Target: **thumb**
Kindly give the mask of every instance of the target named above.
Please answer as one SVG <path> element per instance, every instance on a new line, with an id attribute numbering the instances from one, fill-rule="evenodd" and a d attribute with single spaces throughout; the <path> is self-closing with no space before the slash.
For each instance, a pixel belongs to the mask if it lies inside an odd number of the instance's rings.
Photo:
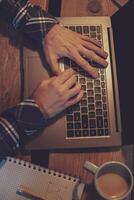
<path id="1" fill-rule="evenodd" d="M 51 57 L 50 64 L 51 68 L 54 74 L 57 75 L 61 74 L 62 71 L 61 70 L 59 64 L 58 58 L 54 57 L 52 59 Z"/>

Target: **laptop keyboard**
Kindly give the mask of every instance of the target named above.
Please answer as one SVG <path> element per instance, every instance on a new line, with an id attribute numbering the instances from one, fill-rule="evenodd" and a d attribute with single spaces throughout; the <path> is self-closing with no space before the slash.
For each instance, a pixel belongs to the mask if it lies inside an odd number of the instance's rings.
<path id="1" fill-rule="evenodd" d="M 95 63 L 91 62 L 92 66 L 97 67 L 98 71 L 98 75 L 97 79 L 92 79 L 86 71 L 85 71 L 74 62 L 67 58 L 64 58 L 64 66 L 66 70 L 68 67 L 72 67 L 77 72 L 77 76 L 78 80 L 81 84 L 82 88 L 84 91 L 84 95 L 81 101 L 78 103 L 70 107 L 66 110 L 67 130 L 67 138 L 71 138 L 96 137 L 102 137 L 107 136 L 110 134 L 109 125 L 109 119 L 107 96 L 107 89 L 106 80 L 105 69 L 99 67 L 97 63 Z M 71 30 L 96 39 L 102 43 L 102 30 L 101 26 L 96 25 L 98 26 L 67 26 L 65 27 L 70 29 L 72 29 Z"/>

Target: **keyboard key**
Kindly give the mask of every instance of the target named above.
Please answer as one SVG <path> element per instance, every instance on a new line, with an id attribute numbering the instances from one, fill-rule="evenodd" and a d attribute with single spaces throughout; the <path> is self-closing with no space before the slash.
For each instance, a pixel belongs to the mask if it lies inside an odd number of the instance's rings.
<path id="1" fill-rule="evenodd" d="M 103 114 L 106 119 L 108 113 L 106 112 L 108 111 L 104 111 Z"/>
<path id="2" fill-rule="evenodd" d="M 104 122 L 104 127 L 107 128 L 108 128 L 108 121 L 105 117 Z"/>
<path id="3" fill-rule="evenodd" d="M 75 129 L 81 129 L 81 123 L 75 123 L 74 125 Z"/>
<path id="4" fill-rule="evenodd" d="M 73 121 L 73 115 L 66 115 L 67 119 L 67 121 Z"/>
<path id="5" fill-rule="evenodd" d="M 100 101 L 96 101 L 95 105 L 96 103 L 96 108 L 101 108 L 102 106 L 102 102 Z"/>
<path id="6" fill-rule="evenodd" d="M 101 81 L 104 81 L 104 75 L 101 75 Z"/>
<path id="7" fill-rule="evenodd" d="M 101 33 L 101 28 L 102 27 L 98 26 L 95 28 L 97 29 L 97 33 Z"/>
<path id="8" fill-rule="evenodd" d="M 83 129 L 87 129 L 88 127 L 88 120 L 84 120 L 86 121 L 82 121 L 82 127 Z"/>
<path id="9" fill-rule="evenodd" d="M 96 31 L 96 27 L 94 26 L 90 26 L 90 31 Z"/>
<path id="10" fill-rule="evenodd" d="M 88 104 L 88 109 L 89 111 L 94 110 L 95 110 L 95 105 L 93 104 Z"/>
<path id="11" fill-rule="evenodd" d="M 93 96 L 94 95 L 94 91 L 92 90 L 87 90 L 87 95 L 89 96 Z"/>
<path id="12" fill-rule="evenodd" d="M 89 112 L 89 118 L 95 118 L 95 112 Z"/>
<path id="13" fill-rule="evenodd" d="M 73 123 L 67 123 L 67 129 L 73 129 L 74 127 Z"/>
<path id="14" fill-rule="evenodd" d="M 80 111 L 80 105 L 79 104 L 75 104 L 73 107 L 73 110 L 76 111 Z"/>
<path id="15" fill-rule="evenodd" d="M 89 115 L 85 114 L 83 115 L 82 116 L 82 123 L 84 121 L 88 121 L 88 116 Z"/>
<path id="16" fill-rule="evenodd" d="M 106 90 L 104 89 L 102 89 L 102 95 L 106 95 Z"/>
<path id="17" fill-rule="evenodd" d="M 95 93 L 101 93 L 101 88 L 99 87 L 95 87 Z"/>
<path id="18" fill-rule="evenodd" d="M 97 127 L 99 128 L 103 128 L 103 117 L 97 116 Z"/>
<path id="19" fill-rule="evenodd" d="M 95 94 L 95 100 L 101 100 L 101 94 Z"/>
<path id="20" fill-rule="evenodd" d="M 89 136 L 89 130 L 82 130 L 82 136 L 87 137 L 85 136 Z"/>
<path id="21" fill-rule="evenodd" d="M 80 78 L 80 82 L 81 84 L 85 84 L 86 83 L 85 78 Z"/>
<path id="22" fill-rule="evenodd" d="M 82 98 L 81 102 L 81 106 L 87 106 L 87 100 L 83 100 Z"/>
<path id="23" fill-rule="evenodd" d="M 85 33 L 89 33 L 89 27 L 87 26 L 83 26 L 83 32 Z"/>
<path id="24" fill-rule="evenodd" d="M 83 98 L 86 98 L 87 97 L 87 93 L 85 92 L 84 91 Z"/>
<path id="25" fill-rule="evenodd" d="M 82 26 L 76 26 L 76 32 L 82 34 Z"/>
<path id="26" fill-rule="evenodd" d="M 88 101 L 89 105 L 90 103 L 94 103 L 94 97 L 88 97 Z"/>
<path id="27" fill-rule="evenodd" d="M 100 86 L 100 80 L 94 80 L 94 85 L 96 86 Z"/>
<path id="28" fill-rule="evenodd" d="M 105 82 L 101 82 L 101 87 L 104 88 L 105 88 Z"/>
<path id="29" fill-rule="evenodd" d="M 91 38 L 96 38 L 97 34 L 96 36 L 96 32 L 91 32 L 90 35 Z"/>
<path id="30" fill-rule="evenodd" d="M 87 89 L 92 89 L 93 87 L 93 83 L 91 82 L 87 82 Z"/>
<path id="31" fill-rule="evenodd" d="M 87 129 L 88 127 L 88 115 L 82 115 L 82 127 L 83 129 Z"/>
<path id="32" fill-rule="evenodd" d="M 104 130 L 103 129 L 99 129 L 97 130 L 98 136 L 104 136 Z"/>
<path id="33" fill-rule="evenodd" d="M 103 104 L 103 109 L 106 110 L 107 110 L 107 105 L 105 104 Z"/>
<path id="34" fill-rule="evenodd" d="M 80 121 L 81 119 L 80 112 L 75 112 L 74 115 L 74 121 Z"/>
<path id="35" fill-rule="evenodd" d="M 100 68 L 100 73 L 103 74 L 104 74 L 104 69 Z"/>
<path id="36" fill-rule="evenodd" d="M 90 118 L 89 123 L 90 128 L 96 128 L 96 123 L 95 119 L 91 119 Z"/>
<path id="37" fill-rule="evenodd" d="M 82 115 L 82 126 L 84 129 L 88 128 L 88 115 Z"/>
<path id="38" fill-rule="evenodd" d="M 106 96 L 102 96 L 102 99 L 103 103 L 106 103 Z"/>
<path id="39" fill-rule="evenodd" d="M 105 129 L 105 135 L 108 136 L 110 134 L 108 129 Z"/>
<path id="40" fill-rule="evenodd" d="M 95 129 L 91 129 L 90 132 L 90 136 L 96 136 L 96 130 Z"/>
<path id="41" fill-rule="evenodd" d="M 85 91 L 86 91 L 86 85 L 81 85 L 81 89 Z"/>
<path id="42" fill-rule="evenodd" d="M 81 113 L 83 113 L 83 114 L 88 112 L 87 107 L 81 107 Z"/>
<path id="43" fill-rule="evenodd" d="M 68 130 L 67 133 L 67 137 L 74 137 L 74 130 Z"/>
<path id="44" fill-rule="evenodd" d="M 75 136 L 77 137 L 81 137 L 81 130 L 75 130 Z"/>

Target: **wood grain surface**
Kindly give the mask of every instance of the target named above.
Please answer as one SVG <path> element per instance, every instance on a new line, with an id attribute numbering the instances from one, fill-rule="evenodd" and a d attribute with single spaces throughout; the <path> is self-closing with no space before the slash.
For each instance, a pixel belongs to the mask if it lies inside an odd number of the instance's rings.
<path id="1" fill-rule="evenodd" d="M 19 34 L 13 30 L 9 30 L 7 26 L 1 22 L 0 31 L 0 111 L 2 111 L 8 107 L 15 105 L 16 103 L 20 101 L 20 86 L 21 88 L 20 79 L 20 50 L 21 38 Z M 99 166 L 103 163 L 112 160 L 116 160 L 124 162 L 131 168 L 133 164 L 132 161 L 132 150 L 133 146 L 127 146 L 120 149 L 113 149 L 100 151 L 100 149 L 94 149 L 93 151 L 89 150 L 86 151 L 80 150 L 77 152 L 61 152 L 51 151 L 49 155 L 49 167 L 58 171 L 66 172 L 67 173 L 78 176 L 81 176 L 84 181 L 90 185 L 92 183 L 93 175 L 84 170 L 83 167 L 85 160 L 88 160 Z M 118 10 L 114 4 L 109 0 L 62 0 L 61 11 L 61 16 L 80 16 L 101 15 L 111 15 Z M 40 5 L 44 8 L 48 6 L 48 1 L 42 0 L 32 0 L 33 3 Z M 87 196 L 83 199 L 94 200 L 99 200 L 92 196 L 89 191 L 90 195 L 89 199 Z M 91 3 L 96 1 L 99 4 L 97 8 Z M 19 154 L 20 158 L 31 160 L 30 157 L 24 157 Z M 123 6 L 128 0 L 120 0 Z"/>
<path id="2" fill-rule="evenodd" d="M 0 21 L 1 26 L 0 24 L 0 112 L 1 112 L 7 108 L 12 106 L 19 102 L 20 96 L 20 64 L 19 60 L 20 56 L 19 52 L 20 44 L 20 36 L 14 31 L 10 29 L 9 28 L 7 25 L 1 22 Z"/>
<path id="3" fill-rule="evenodd" d="M 20 102 L 21 90 L 21 85 L 20 62 L 20 54 L 21 40 L 21 36 L 18 32 L 11 29 L 11 28 L 1 21 L 0 22 L 0 113 L 6 109 L 15 105 L 19 102 Z M 34 0 L 30 1 L 38 5 L 42 6 L 42 8 L 47 9 L 48 1 L 49 0 Z"/>

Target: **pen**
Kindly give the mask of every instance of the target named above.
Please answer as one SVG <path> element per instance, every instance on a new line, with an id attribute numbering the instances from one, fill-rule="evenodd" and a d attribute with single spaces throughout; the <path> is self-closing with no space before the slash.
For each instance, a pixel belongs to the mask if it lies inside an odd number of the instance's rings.
<path id="1" fill-rule="evenodd" d="M 16 194 L 20 195 L 24 197 L 26 197 L 33 200 L 47 200 L 45 199 L 40 196 L 42 195 L 35 192 L 31 189 L 25 186 L 21 185 L 17 188 Z"/>

